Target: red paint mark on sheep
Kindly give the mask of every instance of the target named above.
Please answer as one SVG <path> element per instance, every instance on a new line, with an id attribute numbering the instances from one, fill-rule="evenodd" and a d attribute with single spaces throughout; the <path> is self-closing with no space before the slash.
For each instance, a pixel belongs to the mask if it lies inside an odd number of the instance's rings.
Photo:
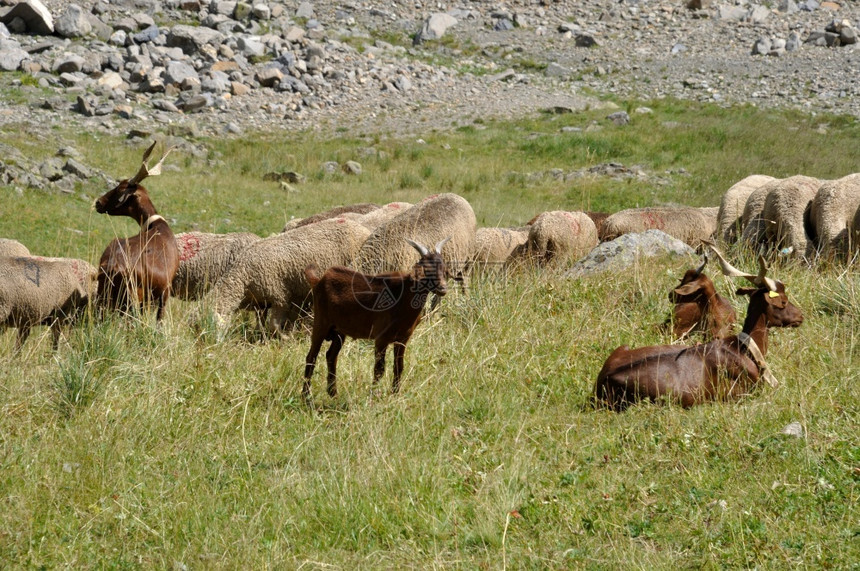
<path id="1" fill-rule="evenodd" d="M 201 244 L 199 238 L 193 235 L 185 235 L 180 237 L 180 241 L 181 245 L 180 250 L 180 261 L 186 261 L 196 256 L 199 252 L 201 248 Z"/>
<path id="2" fill-rule="evenodd" d="M 651 212 L 642 213 L 643 222 L 646 229 L 654 229 L 663 230 L 665 227 L 665 223 L 661 216 Z"/>

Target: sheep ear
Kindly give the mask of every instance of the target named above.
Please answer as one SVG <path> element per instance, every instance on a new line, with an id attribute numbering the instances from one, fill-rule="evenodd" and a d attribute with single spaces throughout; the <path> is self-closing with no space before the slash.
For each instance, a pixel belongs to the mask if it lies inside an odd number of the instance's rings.
<path id="1" fill-rule="evenodd" d="M 414 248 L 415 248 L 422 257 L 427 255 L 429 252 L 427 248 L 421 244 L 407 238 L 405 241 L 410 244 Z"/>
<path id="2" fill-rule="evenodd" d="M 446 238 L 445 238 L 436 244 L 435 249 L 436 253 L 441 255 L 441 250 L 447 242 L 448 242 L 453 238 L 450 236 Z"/>

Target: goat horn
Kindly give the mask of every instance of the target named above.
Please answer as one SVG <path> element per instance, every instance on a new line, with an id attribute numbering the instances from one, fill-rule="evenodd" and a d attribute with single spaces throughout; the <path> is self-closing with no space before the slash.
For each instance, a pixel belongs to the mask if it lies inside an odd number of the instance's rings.
<path id="1" fill-rule="evenodd" d="M 699 275 L 701 274 L 708 262 L 708 253 L 706 249 L 704 252 L 702 264 L 696 269 L 696 274 Z"/>
<path id="2" fill-rule="evenodd" d="M 150 169 L 146 163 L 157 143 L 157 140 L 146 150 L 143 156 L 142 164 L 136 175 L 132 179 L 128 180 L 130 184 L 137 184 L 147 177 L 160 175 L 163 162 L 165 159 L 175 147 L 169 147 L 164 153 L 158 162 Z"/>
<path id="3" fill-rule="evenodd" d="M 435 249 L 436 253 L 441 255 L 441 250 L 447 242 L 448 242 L 453 238 L 450 236 L 445 238 L 436 244 Z"/>
<path id="4" fill-rule="evenodd" d="M 767 269 L 763 256 L 759 258 L 760 267 L 760 271 L 757 275 L 744 272 L 736 268 L 729 263 L 713 242 L 707 241 L 705 243 L 716 255 L 722 269 L 724 275 L 731 277 L 741 277 L 746 279 L 758 287 L 766 287 L 773 292 L 777 289 L 777 285 L 775 281 L 765 276 Z"/>
<path id="5" fill-rule="evenodd" d="M 418 251 L 421 256 L 426 256 L 429 252 L 427 248 L 421 244 L 407 238 L 406 241 L 408 243 L 414 248 Z"/>

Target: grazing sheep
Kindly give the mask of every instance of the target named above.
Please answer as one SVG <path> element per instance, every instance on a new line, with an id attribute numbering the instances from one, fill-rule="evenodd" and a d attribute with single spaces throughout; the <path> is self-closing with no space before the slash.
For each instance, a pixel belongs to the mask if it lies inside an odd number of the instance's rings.
<path id="1" fill-rule="evenodd" d="M 180 299 L 192 301 L 202 298 L 221 277 L 225 275 L 244 249 L 254 242 L 259 241 L 260 237 L 252 233 L 239 233 L 217 234 L 198 232 L 189 232 L 175 235 L 176 242 L 180 256 L 179 266 L 172 283 L 172 294 Z"/>
<path id="2" fill-rule="evenodd" d="M 11 239 L 0 238 L 0 257 L 21 257 L 30 256 L 30 253 L 27 247 L 15 240 Z"/>
<path id="3" fill-rule="evenodd" d="M 710 207 L 703 208 L 689 207 L 650 207 L 623 210 L 609 216 L 604 222 L 604 240 L 608 241 L 629 233 L 639 233 L 651 229 L 656 229 L 662 231 L 694 248 L 698 247 L 703 241 L 711 238 L 717 228 L 717 214 L 718 208 Z"/>
<path id="4" fill-rule="evenodd" d="M 204 307 L 213 309 L 217 319 L 221 322 L 238 309 L 250 309 L 262 312 L 268 310 L 267 328 L 271 331 L 280 330 L 297 319 L 311 289 L 304 276 L 304 270 L 311 263 L 323 268 L 339 265 L 351 265 L 356 254 L 371 232 L 359 223 L 341 218 L 335 218 L 322 221 L 254 242 L 244 249 L 229 270 L 214 286 L 202 301 Z"/>
<path id="5" fill-rule="evenodd" d="M 41 324 L 50 325 L 53 333 L 53 345 L 56 349 L 59 340 L 61 324 L 73 319 L 79 310 L 85 306 L 97 288 L 97 269 L 86 261 L 70 258 L 12 257 L 0 259 L 0 326 L 18 328 L 16 349 L 20 349 L 29 335 L 31 328 Z"/>
<path id="6" fill-rule="evenodd" d="M 772 225 L 773 220 L 768 220 L 764 214 L 765 204 L 769 195 L 777 189 L 785 187 L 786 189 L 804 187 L 813 187 L 817 184 L 821 184 L 819 180 L 801 175 L 797 175 L 784 179 L 778 179 L 768 182 L 757 188 L 752 192 L 746 201 L 741 219 L 741 241 L 754 251 L 758 252 L 764 249 L 768 241 L 768 226 Z"/>
<path id="7" fill-rule="evenodd" d="M 475 248 L 469 259 L 469 268 L 490 264 L 502 264 L 506 262 L 514 250 L 528 241 L 529 231 L 528 227 L 522 228 L 480 228 L 476 231 Z"/>
<path id="8" fill-rule="evenodd" d="M 391 202 L 376 210 L 363 215 L 359 221 L 372 232 L 379 226 L 397 216 L 414 205 L 406 202 Z"/>
<path id="9" fill-rule="evenodd" d="M 860 207 L 860 173 L 855 173 L 839 179 L 824 182 L 816 194 L 810 206 L 810 222 L 816 238 L 821 257 L 839 256 L 844 259 L 856 244 L 850 234 L 850 228 L 855 215 Z"/>
<path id="10" fill-rule="evenodd" d="M 750 195 L 758 188 L 777 179 L 766 175 L 751 175 L 734 184 L 726 191 L 721 200 L 717 217 L 717 229 L 716 238 L 730 244 L 736 242 L 741 232 L 744 208 Z"/>
<path id="11" fill-rule="evenodd" d="M 542 267 L 560 267 L 585 255 L 599 243 L 596 226 L 589 216 L 583 212 L 549 211 L 541 214 L 535 218 L 533 223 L 529 228 L 527 241 L 513 250 L 508 260 L 509 264 L 515 266 L 524 263 L 528 265 L 535 264 Z"/>
<path id="12" fill-rule="evenodd" d="M 345 214 L 349 213 L 366 214 L 379 209 L 379 205 L 371 203 L 359 203 L 355 204 L 335 207 L 325 211 L 300 219 L 296 219 L 292 220 L 286 224 L 282 231 L 284 232 L 324 220 L 340 217 Z"/>
<path id="13" fill-rule="evenodd" d="M 802 256 L 808 259 L 815 254 L 815 242 L 807 231 L 809 211 L 810 205 L 822 183 L 819 179 L 808 177 L 797 176 L 785 180 L 767 195 L 761 217 L 765 221 L 764 234 L 767 249 L 779 251 L 784 249 L 796 256 Z"/>
<path id="14" fill-rule="evenodd" d="M 374 274 L 390 271 L 406 272 L 413 267 L 418 258 L 417 251 L 404 240 L 410 239 L 423 244 L 435 244 L 447 237 L 451 237 L 443 255 L 447 268 L 456 273 L 460 263 L 466 261 L 474 249 L 476 220 L 473 210 L 467 201 L 456 194 L 446 193 L 428 197 L 376 228 L 361 248 L 356 258 L 356 268 L 363 273 Z"/>

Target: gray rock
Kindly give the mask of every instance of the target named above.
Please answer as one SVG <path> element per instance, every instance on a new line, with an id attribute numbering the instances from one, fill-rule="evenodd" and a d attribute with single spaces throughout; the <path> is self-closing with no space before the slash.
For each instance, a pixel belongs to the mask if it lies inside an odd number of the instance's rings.
<path id="1" fill-rule="evenodd" d="M 619 111 L 611 114 L 606 117 L 616 125 L 625 125 L 629 124 L 630 120 L 629 114 L 624 111 Z"/>
<path id="2" fill-rule="evenodd" d="M 194 95 L 180 102 L 178 106 L 180 109 L 186 113 L 190 113 L 201 110 L 207 107 L 212 106 L 214 101 L 211 94 L 205 93 Z"/>
<path id="3" fill-rule="evenodd" d="M 92 178 L 94 174 L 93 170 L 89 167 L 76 160 L 73 158 L 68 158 L 63 167 L 64 171 L 80 179 L 86 180 Z"/>
<path id="4" fill-rule="evenodd" d="M 619 271 L 628 268 L 639 259 L 666 255 L 681 256 L 694 256 L 695 252 L 691 247 L 659 230 L 648 230 L 641 233 L 625 234 L 614 240 L 602 243 L 595 247 L 586 257 L 579 261 L 568 271 L 563 275 L 570 278 L 577 278 L 610 270 Z"/>
<path id="5" fill-rule="evenodd" d="M 249 58 L 252 57 L 260 57 L 264 55 L 267 50 L 266 46 L 259 38 L 242 36 L 237 39 L 237 46 L 244 56 Z"/>
<path id="6" fill-rule="evenodd" d="M 165 84 L 171 84 L 178 85 L 190 78 L 199 82 L 199 76 L 196 70 L 190 65 L 184 62 L 172 61 L 167 66 L 164 75 Z"/>
<path id="7" fill-rule="evenodd" d="M 842 45 L 851 45 L 857 43 L 858 39 L 858 31 L 856 28 L 849 26 L 843 26 L 840 32 L 840 41 Z"/>
<path id="8" fill-rule="evenodd" d="M 177 47 L 182 49 L 183 53 L 190 55 L 195 54 L 204 46 L 208 44 L 217 45 L 221 43 L 224 39 L 224 35 L 217 31 L 207 28 L 182 25 L 177 25 L 172 27 L 166 36 L 166 45 L 169 47 Z"/>
<path id="9" fill-rule="evenodd" d="M 310 2 L 304 1 L 299 4 L 299 5 L 296 11 L 295 16 L 298 18 L 306 19 L 311 19 L 315 17 L 313 5 Z"/>
<path id="10" fill-rule="evenodd" d="M 398 91 L 403 92 L 409 91 L 414 87 L 411 81 L 406 75 L 399 75 L 394 82 L 394 84 Z"/>
<path id="11" fill-rule="evenodd" d="M 718 12 L 718 17 L 722 20 L 739 22 L 747 18 L 748 13 L 746 9 L 740 6 L 732 6 L 720 5 Z"/>
<path id="12" fill-rule="evenodd" d="M 51 35 L 54 31 L 54 23 L 50 11 L 38 0 L 24 0 L 6 9 L 0 9 L 0 23 L 8 24 L 17 18 L 23 21 L 26 26 L 26 30 L 32 33 L 42 35 Z"/>
<path id="13" fill-rule="evenodd" d="M 160 33 L 158 26 L 152 25 L 147 27 L 139 32 L 132 35 L 133 41 L 137 44 L 147 43 L 155 41 L 158 37 Z"/>
<path id="14" fill-rule="evenodd" d="M 52 182 L 61 179 L 65 174 L 63 170 L 63 161 L 58 158 L 52 158 L 39 165 L 39 172 L 40 176 Z"/>
<path id="15" fill-rule="evenodd" d="M 770 49 L 768 53 L 769 56 L 779 56 L 785 53 L 786 49 L 787 41 L 779 38 L 772 41 Z"/>
<path id="16" fill-rule="evenodd" d="M 425 41 L 436 40 L 440 39 L 448 29 L 458 23 L 457 19 L 446 13 L 434 13 L 424 23 L 421 29 L 416 35 L 413 42 L 417 44 Z"/>
<path id="17" fill-rule="evenodd" d="M 274 66 L 268 66 L 258 70 L 255 74 L 255 79 L 264 87 L 273 87 L 281 81 L 284 77 L 283 71 Z"/>
<path id="18" fill-rule="evenodd" d="M 361 164 L 355 161 L 347 161 L 343 166 L 343 171 L 348 174 L 354 175 L 358 175 L 362 174 L 362 168 Z"/>
<path id="19" fill-rule="evenodd" d="M 753 24 L 763 24 L 770 16 L 770 9 L 766 6 L 760 5 L 756 5 L 749 10 L 744 19 Z"/>
<path id="20" fill-rule="evenodd" d="M 514 29 L 515 27 L 514 23 L 508 18 L 501 18 L 496 21 L 493 27 L 494 31 L 509 31 Z"/>
<path id="21" fill-rule="evenodd" d="M 569 77 L 571 74 L 571 70 L 567 68 L 558 63 L 554 62 L 550 62 L 547 66 L 545 71 L 545 75 L 549 77 L 560 77 L 558 78 Z"/>
<path id="22" fill-rule="evenodd" d="M 54 62 L 53 69 L 54 73 L 62 74 L 65 73 L 73 73 L 81 71 L 86 63 L 84 58 L 82 56 L 75 54 L 65 54 Z"/>
<path id="23" fill-rule="evenodd" d="M 54 24 L 56 33 L 62 37 L 69 38 L 76 38 L 86 36 L 92 32 L 93 27 L 85 11 L 78 4 L 69 4 L 63 12 L 59 15 Z"/>
<path id="24" fill-rule="evenodd" d="M 589 48 L 599 44 L 593 34 L 584 32 L 576 35 L 575 38 L 575 45 L 578 47 L 582 47 Z"/>
<path id="25" fill-rule="evenodd" d="M 272 13 L 270 8 L 265 4 L 261 3 L 253 4 L 252 11 L 252 16 L 257 19 L 262 21 L 268 20 L 272 17 Z"/>
<path id="26" fill-rule="evenodd" d="M 797 31 L 792 31 L 789 36 L 786 42 L 785 49 L 788 52 L 792 52 L 797 50 L 801 46 L 802 42 L 800 35 Z"/>
<path id="27" fill-rule="evenodd" d="M 784 427 L 781 432 L 783 434 L 799 438 L 804 438 L 805 432 L 801 423 L 796 421 L 793 421 Z"/>
<path id="28" fill-rule="evenodd" d="M 752 55 L 766 55 L 770 52 L 772 43 L 769 38 L 763 37 L 756 40 L 751 52 Z"/>
<path id="29" fill-rule="evenodd" d="M 0 71 L 16 71 L 24 60 L 28 58 L 29 54 L 21 48 L 17 42 L 6 40 L 0 40 Z"/>
<path id="30" fill-rule="evenodd" d="M 794 0 L 780 0 L 777 6 L 778 11 L 785 14 L 793 14 L 799 11 L 799 8 L 797 4 Z"/>

